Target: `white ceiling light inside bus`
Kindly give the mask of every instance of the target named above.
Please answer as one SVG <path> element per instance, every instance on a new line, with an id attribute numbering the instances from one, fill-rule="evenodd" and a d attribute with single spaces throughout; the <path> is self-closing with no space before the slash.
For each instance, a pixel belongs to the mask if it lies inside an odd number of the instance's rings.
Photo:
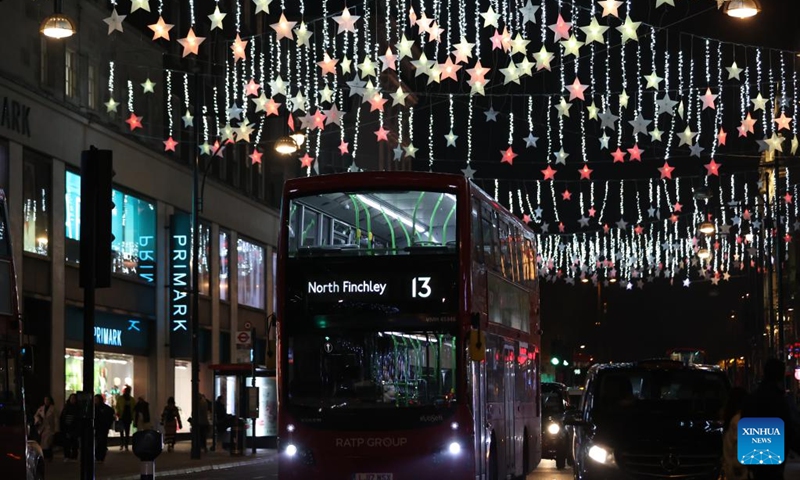
<path id="1" fill-rule="evenodd" d="M 290 444 L 286 446 L 285 452 L 287 456 L 292 457 L 297 454 L 297 448 L 294 444 Z"/>
<path id="2" fill-rule="evenodd" d="M 448 449 L 450 454 L 454 455 L 458 455 L 461 451 L 461 447 L 459 443 L 457 442 L 451 442 Z"/>
<path id="3" fill-rule="evenodd" d="M 426 229 L 422 225 L 415 223 L 408 217 L 371 199 L 363 195 L 356 195 L 359 200 L 371 207 L 379 210 L 396 220 L 400 221 L 406 225 L 406 226 L 415 228 L 420 233 L 425 233 Z"/>

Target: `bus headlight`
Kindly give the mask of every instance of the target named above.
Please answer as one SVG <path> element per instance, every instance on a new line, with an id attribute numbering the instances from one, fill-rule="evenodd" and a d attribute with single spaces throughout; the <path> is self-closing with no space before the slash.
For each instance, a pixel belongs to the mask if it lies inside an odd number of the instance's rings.
<path id="1" fill-rule="evenodd" d="M 560 430 L 560 426 L 556 423 L 552 423 L 548 425 L 547 430 L 550 434 L 554 435 L 558 434 Z"/>
<path id="2" fill-rule="evenodd" d="M 460 425 L 456 422 L 452 422 L 451 425 L 451 429 L 453 430 L 457 430 L 459 426 Z"/>
<path id="3" fill-rule="evenodd" d="M 298 450 L 296 446 L 293 444 L 288 444 L 285 450 L 286 455 L 290 457 L 292 457 L 296 455 Z"/>
<path id="4" fill-rule="evenodd" d="M 448 450 L 451 455 L 458 455 L 461 451 L 461 447 L 459 443 L 457 442 L 453 442 L 449 444 Z"/>
<path id="5" fill-rule="evenodd" d="M 292 424 L 288 424 L 286 428 L 287 431 L 290 432 L 294 432 L 295 430 L 295 426 Z"/>

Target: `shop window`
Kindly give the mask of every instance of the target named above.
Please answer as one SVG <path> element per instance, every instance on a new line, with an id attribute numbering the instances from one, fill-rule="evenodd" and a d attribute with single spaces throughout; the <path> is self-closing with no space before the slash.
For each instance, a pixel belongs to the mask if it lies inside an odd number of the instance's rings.
<path id="1" fill-rule="evenodd" d="M 254 244 L 242 239 L 238 239 L 237 246 L 237 252 L 238 262 L 237 266 L 238 282 L 238 300 L 239 304 L 262 309 L 265 307 L 265 291 L 264 284 L 266 279 L 265 270 L 264 251 L 263 247 Z"/>
<path id="2" fill-rule="evenodd" d="M 230 236 L 228 232 L 220 230 L 219 238 L 220 264 L 219 280 L 220 290 L 220 300 L 229 301 L 229 288 L 228 290 L 229 282 L 229 240 Z"/>
<path id="3" fill-rule="evenodd" d="M 210 295 L 210 258 L 211 252 L 210 237 L 211 231 L 210 226 L 202 223 L 199 226 L 200 237 L 199 235 L 199 259 L 198 263 L 199 287 L 199 293 L 203 295 Z"/>
<path id="4" fill-rule="evenodd" d="M 191 363 L 185 361 L 175 360 L 174 379 L 175 390 L 173 396 L 175 404 L 179 411 L 183 427 L 177 431 L 183 433 L 190 431 L 190 424 L 187 419 L 191 416 L 192 407 L 191 402 Z"/>
<path id="5" fill-rule="evenodd" d="M 114 189 L 111 194 L 114 205 L 112 212 L 112 233 L 114 237 L 112 244 L 112 272 L 119 274 L 136 276 L 150 283 L 155 282 L 156 254 L 156 211 L 155 204 L 118 190 Z M 66 223 L 65 228 L 67 261 L 79 262 L 80 218 L 80 190 L 81 180 L 78 174 L 66 172 Z"/>
<path id="6" fill-rule="evenodd" d="M 23 170 L 24 231 L 23 242 L 25 251 L 47 256 L 49 252 L 49 197 L 51 190 L 51 164 L 26 149 Z"/>

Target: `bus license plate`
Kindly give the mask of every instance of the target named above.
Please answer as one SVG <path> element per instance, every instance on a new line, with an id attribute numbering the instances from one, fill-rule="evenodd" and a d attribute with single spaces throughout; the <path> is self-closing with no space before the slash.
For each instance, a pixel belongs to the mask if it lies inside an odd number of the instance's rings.
<path id="1" fill-rule="evenodd" d="M 393 473 L 356 473 L 354 479 L 355 480 L 393 480 Z"/>

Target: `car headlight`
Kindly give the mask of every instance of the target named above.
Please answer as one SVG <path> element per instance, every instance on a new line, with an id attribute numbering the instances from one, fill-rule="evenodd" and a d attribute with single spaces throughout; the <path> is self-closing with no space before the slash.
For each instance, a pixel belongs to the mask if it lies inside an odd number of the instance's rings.
<path id="1" fill-rule="evenodd" d="M 614 462 L 613 454 L 611 450 L 597 445 L 592 445 L 588 451 L 588 456 L 593 460 L 599 463 L 608 465 L 609 464 L 613 464 Z"/>
<path id="2" fill-rule="evenodd" d="M 557 423 L 552 423 L 548 425 L 547 429 L 548 433 L 552 434 L 553 435 L 558 434 L 561 428 L 560 427 Z"/>

